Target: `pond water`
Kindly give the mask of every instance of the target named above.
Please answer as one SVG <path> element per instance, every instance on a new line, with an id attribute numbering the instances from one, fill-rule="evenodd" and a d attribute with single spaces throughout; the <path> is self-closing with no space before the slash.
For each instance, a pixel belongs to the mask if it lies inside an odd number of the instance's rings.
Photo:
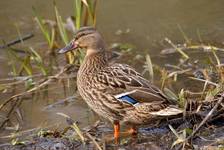
<path id="1" fill-rule="evenodd" d="M 170 1 L 154 0 L 107 0 L 98 2 L 97 9 L 97 27 L 102 34 L 109 45 L 116 42 L 123 43 L 130 43 L 136 46 L 135 54 L 138 53 L 142 55 L 149 53 L 152 57 L 153 63 L 163 66 L 165 62 L 171 62 L 176 61 L 171 57 L 161 60 L 162 58 L 158 56 L 160 51 L 164 48 L 169 46 L 164 42 L 164 38 L 167 37 L 175 43 L 184 43 L 184 39 L 179 27 L 183 30 L 186 35 L 193 41 L 199 41 L 199 36 L 203 41 L 207 42 L 223 44 L 224 40 L 224 0 L 218 0 L 214 1 L 208 0 L 190 0 L 186 1 L 182 0 L 168 0 Z M 40 46 L 43 45 L 44 40 L 36 24 L 33 20 L 32 11 L 32 6 L 35 6 L 39 13 L 46 18 L 53 19 L 53 1 L 49 0 L 9 0 L 11 1 L 1 0 L 0 3 L 0 40 L 9 41 L 14 39 L 18 36 L 15 25 L 16 24 L 23 34 L 34 32 L 35 37 L 25 42 L 25 45 L 34 47 L 43 53 L 45 49 L 40 49 Z M 54 124 L 65 121 L 55 113 L 60 112 L 66 113 L 74 119 L 79 121 L 81 125 L 85 125 L 92 121 L 89 116 L 90 113 L 85 103 L 79 98 L 75 98 L 71 105 L 60 106 L 50 110 L 42 110 L 47 105 L 46 98 L 39 97 L 37 101 L 26 101 L 22 106 L 21 111 L 24 116 L 24 125 L 23 129 L 46 125 Z M 0 78 L 8 78 L 11 68 L 9 67 L 5 49 L 0 49 Z M 73 0 L 57 0 L 57 5 L 63 17 L 67 17 L 73 14 Z M 48 97 L 48 104 L 65 98 L 62 88 L 54 85 Z M 133 66 L 139 66 L 138 61 L 126 61 Z M 0 97 L 0 103 L 4 100 L 7 95 L 2 94 Z M 117 35 L 119 31 L 128 32 L 123 34 Z M 144 69 L 138 67 L 139 70 Z"/>

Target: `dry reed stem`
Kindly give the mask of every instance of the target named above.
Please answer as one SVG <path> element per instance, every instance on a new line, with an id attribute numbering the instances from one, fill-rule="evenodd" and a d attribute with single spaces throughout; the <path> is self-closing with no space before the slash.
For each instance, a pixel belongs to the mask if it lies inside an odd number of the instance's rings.
<path id="1" fill-rule="evenodd" d="M 57 74 L 48 78 L 47 80 L 43 81 L 39 81 L 40 84 L 39 85 L 34 87 L 29 90 L 15 95 L 11 97 L 4 102 L 0 105 L 0 110 L 2 110 L 4 106 L 5 106 L 10 102 L 15 100 L 20 97 L 24 96 L 33 92 L 47 85 L 51 82 L 54 81 L 54 80 L 59 78 L 59 76 L 60 76 L 65 72 L 72 66 L 70 65 L 66 65 L 65 67 L 61 69 L 61 71 Z"/>

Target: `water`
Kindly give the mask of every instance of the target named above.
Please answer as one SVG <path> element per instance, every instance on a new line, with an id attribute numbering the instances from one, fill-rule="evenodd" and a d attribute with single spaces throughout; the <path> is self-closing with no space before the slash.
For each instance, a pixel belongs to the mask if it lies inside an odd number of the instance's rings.
<path id="1" fill-rule="evenodd" d="M 178 27 L 179 26 L 192 41 L 199 41 L 199 37 L 204 41 L 208 43 L 218 43 L 223 44 L 224 30 L 224 16 L 223 18 L 224 0 L 218 0 L 214 1 L 206 0 L 191 0 L 187 1 L 181 0 L 171 0 L 167 1 L 157 0 L 158 1 L 150 0 L 131 1 L 129 0 L 110 0 L 106 1 L 99 1 L 97 8 L 97 27 L 103 35 L 109 46 L 113 42 L 130 43 L 136 46 L 137 51 L 135 53 L 143 54 L 150 53 L 153 59 L 153 62 L 159 65 L 163 65 L 164 60 L 157 56 L 161 50 L 170 46 L 163 40 L 166 36 L 175 43 L 183 43 L 184 41 L 183 35 Z M 31 32 L 35 34 L 34 38 L 25 42 L 25 45 L 37 48 L 40 52 L 44 53 L 45 50 L 40 48 L 40 45 L 43 45 L 44 40 L 36 24 L 33 20 L 32 13 L 32 6 L 34 6 L 42 16 L 50 19 L 54 16 L 52 1 L 40 0 L 14 0 L 6 1 L 0 0 L 0 30 L 1 28 L 0 37 L 1 40 L 9 41 L 15 39 L 17 35 L 15 24 L 20 28 L 21 32 L 25 34 Z M 37 101 L 25 101 L 21 109 L 24 116 L 24 129 L 39 126 L 43 126 L 60 122 L 63 122 L 61 117 L 56 115 L 57 112 L 63 112 L 69 115 L 74 119 L 80 121 L 82 125 L 85 125 L 92 121 L 88 117 L 90 113 L 85 103 L 79 98 L 75 99 L 72 105 L 67 105 L 55 108 L 49 111 L 43 111 L 43 107 L 48 104 L 40 96 Z M 7 63 L 6 53 L 4 49 L 0 49 L 0 78 L 5 78 L 9 76 L 10 68 Z M 63 17 L 67 17 L 73 13 L 72 4 L 73 0 L 65 0 L 63 1 L 57 0 L 57 5 Z M 62 91 L 61 87 L 54 86 L 52 91 L 49 95 L 49 103 L 65 98 Z M 173 62 L 173 57 L 165 59 L 166 62 Z M 117 35 L 120 29 L 123 32 L 128 31 L 128 33 Z M 138 66 L 140 62 L 132 62 L 130 63 L 134 66 Z M 5 100 L 5 95 L 0 95 L 1 101 Z M 16 46 L 20 47 L 20 43 Z"/>

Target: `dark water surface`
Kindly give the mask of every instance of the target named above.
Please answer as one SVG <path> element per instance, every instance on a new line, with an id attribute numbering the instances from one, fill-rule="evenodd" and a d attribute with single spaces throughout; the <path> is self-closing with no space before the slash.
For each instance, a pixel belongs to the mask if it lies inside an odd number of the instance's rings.
<path id="1" fill-rule="evenodd" d="M 188 37 L 194 41 L 198 41 L 200 36 L 203 41 L 222 43 L 224 42 L 224 0 L 218 0 L 214 1 L 208 0 L 155 0 L 102 0 L 98 2 L 97 11 L 97 27 L 103 35 L 108 44 L 108 45 L 115 42 L 128 43 L 135 45 L 138 51 L 134 52 L 142 55 L 148 53 L 153 56 L 153 62 L 157 64 L 162 65 L 160 57 L 156 57 L 163 48 L 167 47 L 163 39 L 167 37 L 175 43 L 184 43 L 184 38 L 178 27 L 178 24 Z M 17 37 L 17 32 L 15 27 L 15 23 L 18 26 L 23 34 L 29 33 L 31 32 L 35 34 L 34 38 L 25 42 L 25 45 L 34 47 L 38 49 L 43 53 L 46 50 L 38 48 L 43 44 L 44 40 L 36 24 L 33 20 L 32 11 L 32 6 L 35 6 L 39 13 L 46 18 L 52 19 L 54 14 L 52 0 L 0 0 L 0 40 L 9 41 Z M 38 101 L 28 101 L 23 104 L 22 112 L 25 116 L 25 123 L 27 128 L 58 123 L 61 122 L 62 119 L 56 115 L 56 112 L 63 112 L 71 116 L 72 118 L 81 122 L 81 124 L 86 125 L 89 121 L 89 114 L 87 107 L 83 101 L 75 98 L 74 102 L 70 105 L 55 108 L 48 111 L 43 111 L 43 107 L 47 105 L 45 100 L 40 97 Z M 0 49 L 0 78 L 7 78 L 11 69 L 8 65 L 8 61 L 6 57 L 6 49 Z M 73 0 L 57 0 L 57 5 L 63 17 L 67 17 L 73 14 L 73 8 L 72 10 Z M 49 95 L 50 103 L 64 98 L 63 91 L 61 88 L 56 86 Z M 128 33 L 117 35 L 121 30 L 123 32 L 128 31 Z M 138 66 L 137 62 L 132 61 L 132 66 Z M 173 58 L 172 57 L 165 60 L 173 62 Z M 5 97 L 0 95 L 0 101 L 3 101 Z"/>

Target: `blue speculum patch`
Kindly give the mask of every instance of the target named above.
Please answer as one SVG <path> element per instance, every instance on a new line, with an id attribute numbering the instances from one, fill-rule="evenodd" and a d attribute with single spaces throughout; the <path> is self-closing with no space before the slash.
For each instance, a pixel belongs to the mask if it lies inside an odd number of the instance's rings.
<path id="1" fill-rule="evenodd" d="M 123 96 L 122 96 L 117 99 L 119 99 L 123 101 L 124 102 L 126 102 L 130 104 L 134 105 L 138 103 L 138 101 L 127 95 Z"/>

